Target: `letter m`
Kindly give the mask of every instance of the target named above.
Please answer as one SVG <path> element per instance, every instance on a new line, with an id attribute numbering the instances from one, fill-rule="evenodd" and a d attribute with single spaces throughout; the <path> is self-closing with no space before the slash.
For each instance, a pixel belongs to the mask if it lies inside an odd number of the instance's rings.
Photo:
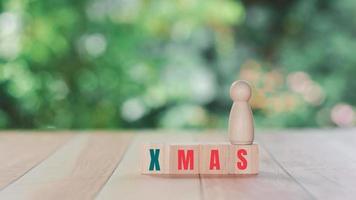
<path id="1" fill-rule="evenodd" d="M 178 170 L 188 170 L 188 166 L 189 166 L 189 170 L 193 170 L 194 168 L 194 151 L 192 150 L 187 150 L 187 151 L 186 155 L 184 150 L 178 150 Z"/>

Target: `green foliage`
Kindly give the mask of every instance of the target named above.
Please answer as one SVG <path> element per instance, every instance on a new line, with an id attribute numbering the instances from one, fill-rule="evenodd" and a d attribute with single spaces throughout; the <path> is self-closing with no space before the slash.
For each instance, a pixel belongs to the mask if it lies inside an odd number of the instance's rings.
<path id="1" fill-rule="evenodd" d="M 33 0 L 29 1 L 13 0 L 1 0 L 0 5 L 0 128 L 47 128 L 70 129 L 95 128 L 209 128 L 226 127 L 231 103 L 228 93 L 230 84 L 238 78 L 248 79 L 255 87 L 254 96 L 252 101 L 257 127 L 351 126 L 355 124 L 356 93 L 352 91 L 356 88 L 356 58 L 353 54 L 356 47 L 354 37 L 356 26 L 351 20 L 355 18 L 356 3 L 350 0 L 332 1 L 307 0 L 280 2 L 213 0 L 157 0 L 153 1 L 133 0 L 49 0 Z"/>

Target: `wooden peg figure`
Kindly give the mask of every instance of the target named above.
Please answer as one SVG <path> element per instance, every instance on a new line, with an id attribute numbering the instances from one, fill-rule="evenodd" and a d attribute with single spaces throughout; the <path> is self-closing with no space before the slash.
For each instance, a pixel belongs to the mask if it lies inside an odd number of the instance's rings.
<path id="1" fill-rule="evenodd" d="M 248 102 L 251 96 L 251 87 L 247 81 L 239 80 L 240 81 L 235 81 L 232 85 L 230 89 L 230 96 L 233 100 L 233 104 L 230 113 L 228 130 L 230 142 L 233 144 L 252 144 L 254 139 L 254 127 L 253 116 L 251 108 Z"/>

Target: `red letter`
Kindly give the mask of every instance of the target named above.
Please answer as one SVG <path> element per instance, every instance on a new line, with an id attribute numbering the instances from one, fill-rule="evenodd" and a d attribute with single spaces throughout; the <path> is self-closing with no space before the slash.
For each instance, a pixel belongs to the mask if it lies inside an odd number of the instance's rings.
<path id="1" fill-rule="evenodd" d="M 220 166 L 219 153 L 217 149 L 213 150 L 211 150 L 210 161 L 210 165 L 209 169 L 211 170 L 215 167 L 216 170 L 220 170 Z"/>
<path id="2" fill-rule="evenodd" d="M 244 149 L 239 149 L 237 152 L 238 159 L 241 160 L 237 162 L 237 168 L 241 170 L 243 170 L 247 168 L 247 161 L 245 157 L 242 155 L 247 155 L 247 151 Z"/>
<path id="3" fill-rule="evenodd" d="M 182 170 L 182 168 L 184 168 L 184 170 L 187 170 L 188 168 L 189 163 L 190 165 L 190 170 L 193 170 L 194 166 L 194 151 L 192 150 L 187 150 L 187 156 L 185 156 L 184 150 L 178 150 L 178 170 Z M 182 166 L 183 164 L 183 167 Z"/>

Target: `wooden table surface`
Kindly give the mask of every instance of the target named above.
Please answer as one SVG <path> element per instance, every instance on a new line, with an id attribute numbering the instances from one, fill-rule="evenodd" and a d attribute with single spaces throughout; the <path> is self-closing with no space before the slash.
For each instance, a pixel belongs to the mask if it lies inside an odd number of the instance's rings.
<path id="1" fill-rule="evenodd" d="M 256 140 L 260 145 L 260 173 L 256 175 L 233 177 L 211 177 L 201 176 L 173 178 L 144 175 L 140 174 L 139 165 L 141 145 L 148 142 L 219 142 L 228 140 L 224 131 L 183 132 L 175 131 L 97 132 L 84 131 L 78 132 L 25 132 L 17 131 L 0 133 L 0 199 L 56 199 L 60 200 L 69 199 L 77 200 L 88 199 L 123 199 L 160 199 L 164 200 L 173 199 L 195 200 L 208 199 L 214 200 L 223 199 L 356 199 L 356 129 L 317 130 L 257 131 Z"/>

